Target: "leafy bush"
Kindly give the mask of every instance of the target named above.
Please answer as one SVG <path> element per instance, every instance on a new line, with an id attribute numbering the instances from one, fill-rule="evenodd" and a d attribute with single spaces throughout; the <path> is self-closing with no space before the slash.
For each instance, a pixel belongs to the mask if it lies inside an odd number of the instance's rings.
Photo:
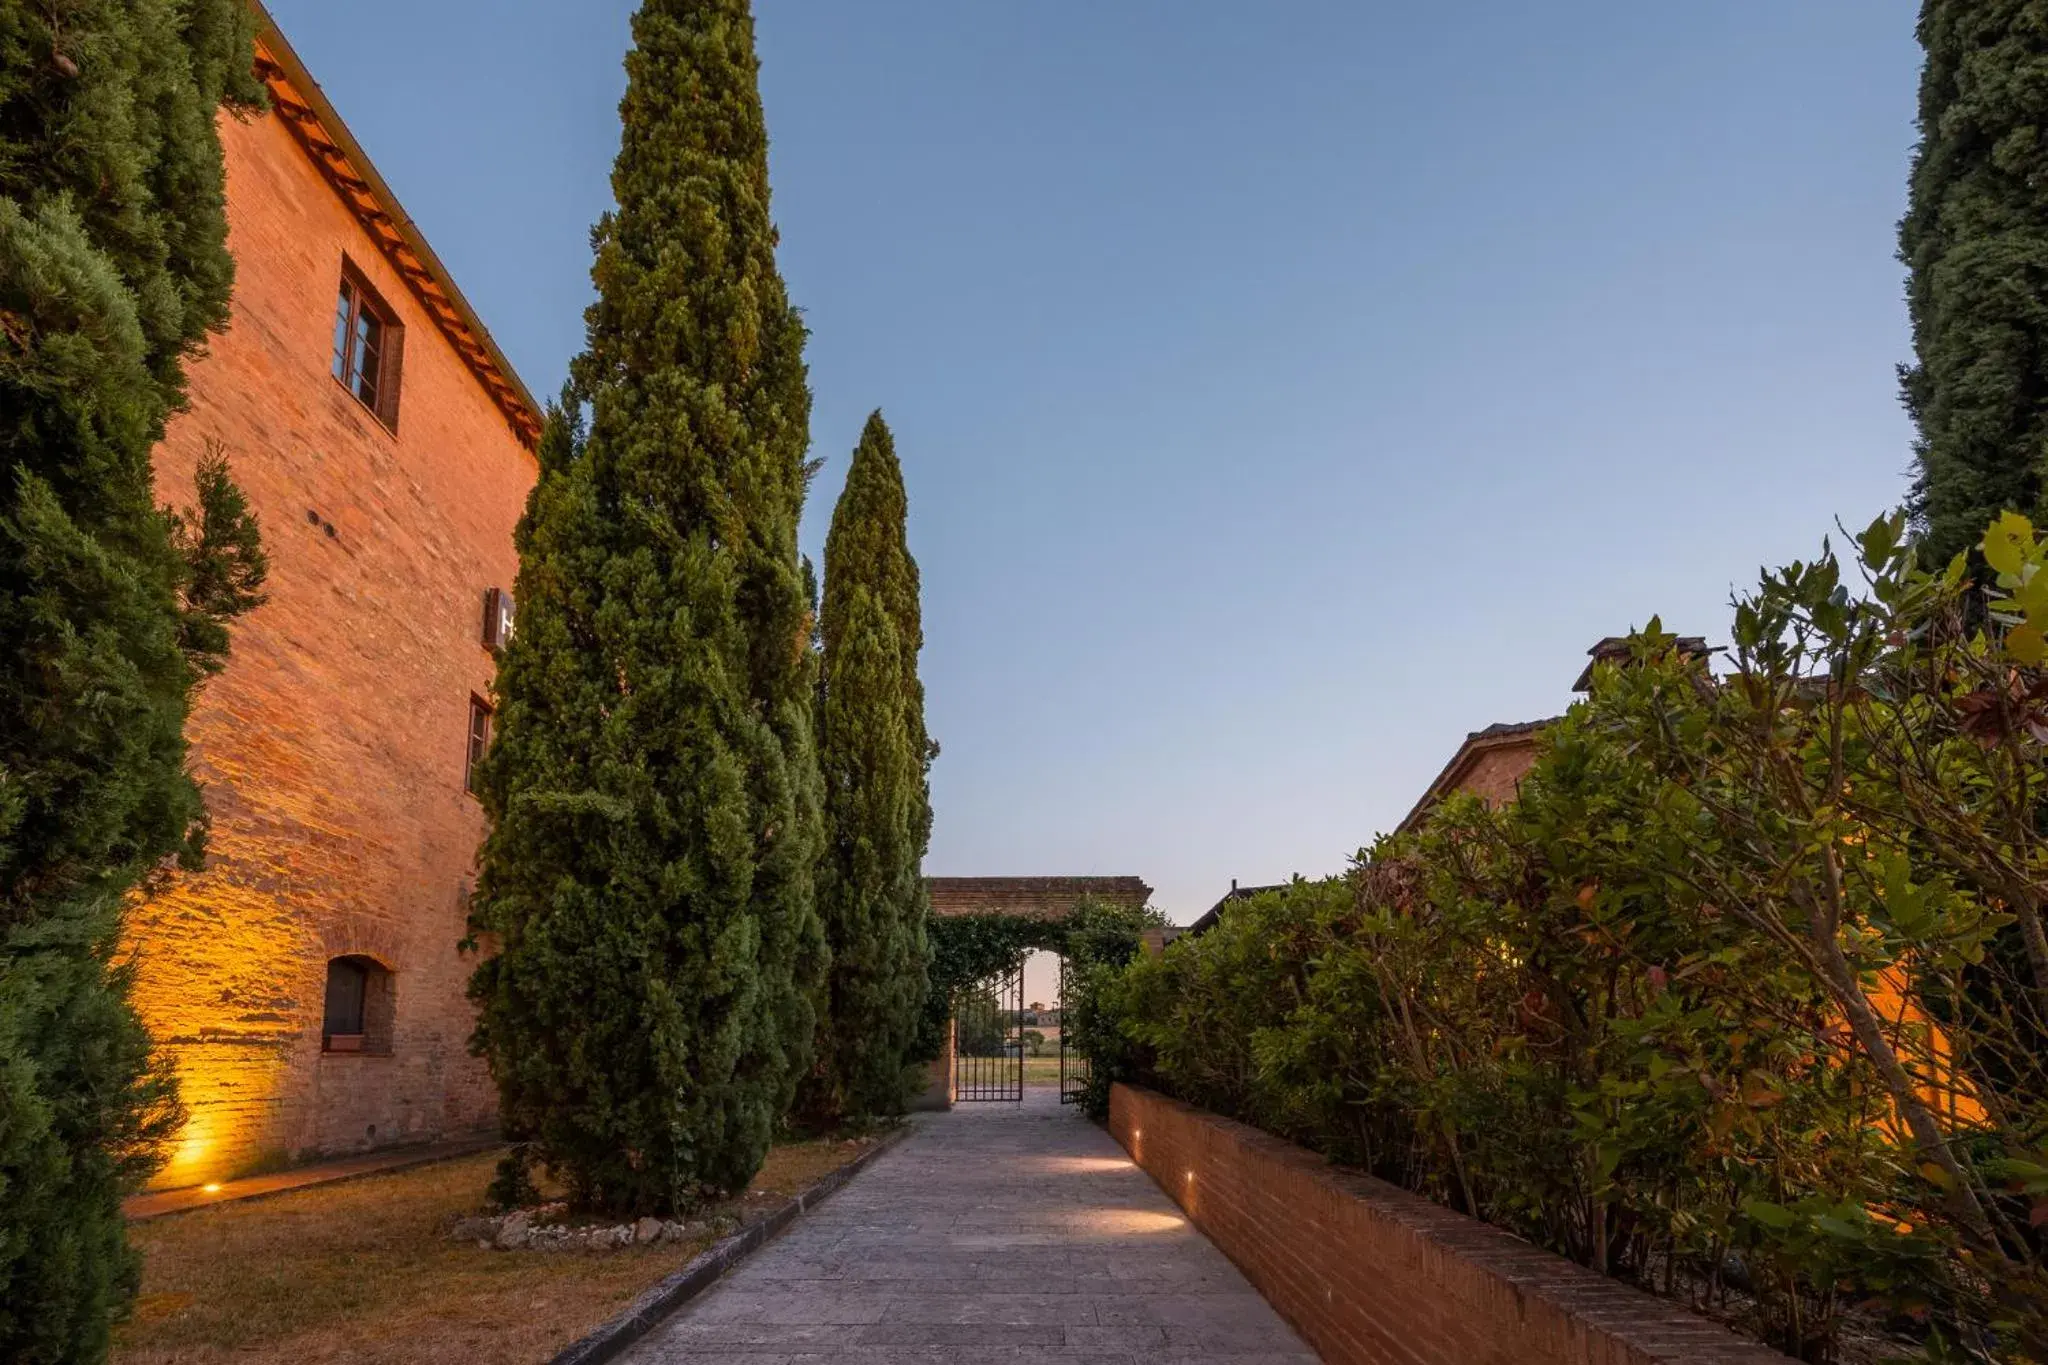
<path id="1" fill-rule="evenodd" d="M 1059 950 L 1067 958 L 1060 1022 L 1067 1047 L 1092 1062 L 1080 1100 L 1083 1110 L 1098 1121 L 1107 1120 L 1110 1084 L 1123 1073 L 1120 1060 L 1123 1046 L 1119 1016 L 1107 1010 L 1101 1000 L 1104 989 L 1139 955 L 1145 931 L 1165 925 L 1164 916 L 1154 909 L 1118 906 L 1086 899 L 1071 912 L 1064 924 L 1064 940 Z"/>
<path id="2" fill-rule="evenodd" d="M 1735 606 L 1733 670 L 1718 680 L 1651 623 L 1624 664 L 1599 668 L 1591 696 L 1551 729 L 1515 803 L 1495 811 L 1468 797 L 1449 800 L 1417 832 L 1380 841 L 1346 877 L 1293 886 L 1234 906 L 1210 933 L 1133 964 L 1098 993 L 1122 1036 L 1121 1070 L 1521 1233 L 1585 1264 L 1718 1311 L 1803 1360 L 1833 1360 L 1851 1304 L 1879 1306 L 1916 1332 L 1931 1359 L 2048 1359 L 2041 1224 L 2048 1221 L 2048 1092 L 2041 1061 L 2048 1006 L 2043 783 L 2048 783 L 2048 555 L 2023 518 L 2007 516 L 1981 546 L 2003 595 L 1974 601 L 1961 559 L 1939 574 L 1922 573 L 1895 517 L 1858 536 L 1854 588 L 1833 551 L 1774 574 Z"/>

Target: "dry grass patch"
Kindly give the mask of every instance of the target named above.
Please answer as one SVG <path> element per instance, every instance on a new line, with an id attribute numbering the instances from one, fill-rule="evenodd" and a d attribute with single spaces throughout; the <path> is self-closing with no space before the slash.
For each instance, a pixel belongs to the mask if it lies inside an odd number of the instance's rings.
<path id="1" fill-rule="evenodd" d="M 453 1365 L 459 1362 L 543 1362 L 703 1249 L 711 1239 L 605 1251 L 495 1252 L 448 1240 L 453 1221 L 479 1212 L 497 1156 L 490 1154 L 160 1218 L 130 1229 L 145 1258 L 142 1298 L 116 1341 L 115 1365 L 214 1365 L 218 1362 L 287 1361 L 303 1365 Z M 709 1211 L 738 1215 L 770 1207 L 859 1155 L 871 1142 L 816 1141 L 778 1146 L 745 1195 Z"/>

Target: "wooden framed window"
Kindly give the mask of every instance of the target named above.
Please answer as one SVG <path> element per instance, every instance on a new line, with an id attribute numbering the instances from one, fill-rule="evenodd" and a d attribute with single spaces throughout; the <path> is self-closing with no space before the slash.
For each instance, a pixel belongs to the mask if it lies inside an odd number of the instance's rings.
<path id="1" fill-rule="evenodd" d="M 472 795 L 479 794 L 479 766 L 490 745 L 492 712 L 489 705 L 473 695 L 470 701 L 468 739 L 465 779 L 465 786 Z"/>
<path id="2" fill-rule="evenodd" d="M 345 261 L 339 283 L 334 327 L 332 371 L 334 379 L 374 413 L 384 425 L 396 432 L 404 334 L 394 314 L 354 266 Z"/>
<path id="3" fill-rule="evenodd" d="M 395 1004 L 392 973 L 374 959 L 356 954 L 333 958 L 327 963 L 321 1049 L 325 1053 L 389 1055 L 391 1048 Z"/>
<path id="4" fill-rule="evenodd" d="M 485 647 L 495 650 L 504 648 L 510 641 L 516 622 L 516 605 L 512 594 L 494 586 L 486 590 L 484 597 L 484 614 L 481 640 Z"/>

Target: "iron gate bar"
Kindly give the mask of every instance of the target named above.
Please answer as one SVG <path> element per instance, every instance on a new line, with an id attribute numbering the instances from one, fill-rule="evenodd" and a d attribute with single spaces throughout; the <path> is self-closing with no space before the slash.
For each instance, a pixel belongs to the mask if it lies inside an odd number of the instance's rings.
<path id="1" fill-rule="evenodd" d="M 1021 1102 L 1023 1095 L 1023 959 L 1008 968 L 960 992 L 955 998 L 954 1098 L 956 1102 Z"/>
<path id="2" fill-rule="evenodd" d="M 1060 1063 L 1059 1096 L 1061 1104 L 1077 1103 L 1082 1100 L 1090 1075 L 1089 1057 L 1070 1046 L 1071 1000 L 1069 987 L 1071 966 L 1063 953 L 1059 960 L 1058 992 L 1057 1005 L 1059 1021 L 1059 1059 Z"/>

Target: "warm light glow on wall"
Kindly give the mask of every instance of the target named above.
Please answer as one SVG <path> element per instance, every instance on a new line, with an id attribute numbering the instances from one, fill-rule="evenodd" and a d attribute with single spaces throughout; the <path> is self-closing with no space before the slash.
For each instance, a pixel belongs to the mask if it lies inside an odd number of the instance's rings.
<path id="1" fill-rule="evenodd" d="M 1988 1124 L 1988 1113 L 1975 1095 L 1967 1076 L 1954 1064 L 1953 1045 L 1946 1031 L 1922 1010 L 1910 992 L 1904 967 L 1895 964 L 1880 971 L 1869 999 L 1886 1026 L 1886 1034 L 1914 1080 L 1920 1097 L 1956 1129 L 1978 1129 Z M 1886 1133 L 1904 1147 L 1914 1141 L 1905 1121 L 1893 1105 L 1883 1124 Z"/>
<path id="2" fill-rule="evenodd" d="M 171 1158 L 164 1170 L 162 1177 L 165 1183 L 175 1185 L 194 1183 L 196 1173 L 204 1169 L 204 1162 L 210 1145 L 205 1132 L 206 1126 L 202 1119 L 195 1117 L 187 1122 L 181 1133 Z"/>
<path id="3" fill-rule="evenodd" d="M 300 976 L 308 959 L 319 955 L 288 907 L 277 898 L 203 873 L 180 881 L 158 896 L 131 904 L 126 925 L 127 943 L 138 965 L 133 1001 L 155 1041 L 174 1061 L 188 1118 L 152 1188 L 183 1188 L 230 1178 L 282 1153 L 284 1136 L 276 1127 L 293 1045 L 301 1040 Z M 237 834 L 217 823 L 214 856 L 234 851 Z"/>

